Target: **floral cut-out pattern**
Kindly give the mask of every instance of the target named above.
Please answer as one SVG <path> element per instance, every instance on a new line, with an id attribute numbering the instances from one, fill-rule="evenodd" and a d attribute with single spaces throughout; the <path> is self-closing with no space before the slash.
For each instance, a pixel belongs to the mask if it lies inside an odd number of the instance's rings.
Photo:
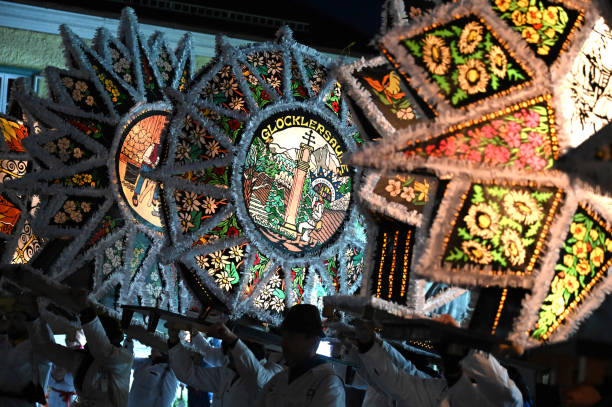
<path id="1" fill-rule="evenodd" d="M 575 310 L 601 281 L 606 276 L 608 269 L 612 264 L 612 232 L 596 214 L 581 205 L 573 216 L 569 231 L 562 246 L 548 293 L 544 299 L 539 311 L 537 322 L 529 334 L 532 338 L 542 341 L 547 340 L 551 335 Z"/>
<path id="2" fill-rule="evenodd" d="M 533 187 L 523 187 L 500 183 L 474 183 L 463 197 L 464 200 L 451 229 L 445 240 L 442 261 L 454 268 L 470 264 L 488 268 L 497 271 L 525 274 L 531 273 L 539 256 L 551 222 L 558 208 L 564 193 L 558 188 L 541 186 Z"/>
<path id="3" fill-rule="evenodd" d="M 491 0 L 492 6 L 499 16 L 503 20 L 516 32 L 520 34 L 526 43 L 535 51 L 537 56 L 549 64 L 553 62 L 562 50 L 562 46 L 573 30 L 580 23 L 583 13 L 569 8 L 560 3 L 543 0 Z"/>
<path id="4" fill-rule="evenodd" d="M 372 96 L 372 102 L 384 116 L 386 120 L 396 128 L 404 128 L 422 116 L 411 93 L 403 82 L 399 73 L 391 68 L 390 64 L 386 64 L 381 66 L 366 68 L 357 73 L 358 80 Z"/>
<path id="5" fill-rule="evenodd" d="M 477 15 L 467 15 L 443 25 L 426 29 L 422 34 L 407 38 L 401 38 L 400 42 L 414 58 L 416 63 L 424 68 L 431 80 L 437 84 L 442 94 L 453 107 L 463 107 L 494 95 L 503 95 L 514 87 L 521 86 L 531 80 L 531 76 L 518 60 L 511 55 L 496 34 Z"/>
<path id="6" fill-rule="evenodd" d="M 415 157 L 436 157 L 453 159 L 475 164 L 483 164 L 488 166 L 505 168 L 509 167 L 537 171 L 552 168 L 557 156 L 558 146 L 552 109 L 544 98 L 540 97 L 495 113 L 493 120 L 489 114 L 475 123 L 459 126 L 447 133 L 421 142 L 412 144 L 404 149 L 404 153 L 407 158 Z"/>

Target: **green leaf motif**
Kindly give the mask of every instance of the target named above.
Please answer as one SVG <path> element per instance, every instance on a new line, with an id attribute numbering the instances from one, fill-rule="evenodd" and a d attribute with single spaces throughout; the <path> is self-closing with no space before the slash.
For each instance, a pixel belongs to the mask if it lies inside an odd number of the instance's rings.
<path id="1" fill-rule="evenodd" d="M 455 247 L 456 248 L 453 248 L 451 252 L 443 261 L 450 262 L 466 261 L 469 259 L 467 255 L 461 250 Z"/>
<path id="2" fill-rule="evenodd" d="M 521 81 L 525 80 L 525 76 L 518 70 L 514 68 L 513 68 L 511 63 L 508 63 L 507 68 L 507 75 L 509 80 L 514 81 Z"/>
<path id="3" fill-rule="evenodd" d="M 525 232 L 525 237 L 528 238 L 533 237 L 531 236 L 536 236 L 541 226 L 541 220 L 538 220 L 538 221 L 531 225 L 529 227 L 526 233 Z"/>
<path id="4" fill-rule="evenodd" d="M 491 186 L 487 187 L 487 193 L 492 196 L 496 198 L 501 200 L 502 199 L 508 194 L 510 190 L 507 188 L 500 187 L 496 186 Z"/>
<path id="5" fill-rule="evenodd" d="M 473 195 L 470 201 L 474 204 L 478 204 L 484 202 L 485 202 L 485 200 L 482 186 L 476 184 L 472 186 L 473 191 Z"/>
<path id="6" fill-rule="evenodd" d="M 493 260 L 497 262 L 504 267 L 507 267 L 507 262 L 505 258 L 501 252 L 501 249 L 497 249 L 492 251 L 491 252 L 491 253 Z"/>
<path id="7" fill-rule="evenodd" d="M 456 92 L 453 95 L 451 99 L 451 103 L 454 105 L 456 105 L 460 102 L 466 99 L 467 99 L 468 96 L 466 92 L 459 88 L 458 88 Z"/>
<path id="8" fill-rule="evenodd" d="M 521 235 L 523 231 L 523 228 L 521 224 L 503 215 L 499 223 L 500 227 L 507 226 L 518 231 Z"/>
<path id="9" fill-rule="evenodd" d="M 474 238 L 471 234 L 470 235 L 466 228 L 462 227 L 459 227 L 457 231 L 458 231 L 459 238 L 460 237 L 464 240 L 466 241 L 475 239 Z"/>
<path id="10" fill-rule="evenodd" d="M 403 41 L 405 46 L 409 48 L 410 52 L 410 53 L 419 58 L 423 56 L 420 45 L 417 43 L 411 40 L 407 39 Z"/>
<path id="11" fill-rule="evenodd" d="M 442 91 L 448 95 L 451 91 L 451 87 L 446 78 L 446 77 L 438 75 L 433 74 L 432 77 L 436 82 L 439 86 Z"/>

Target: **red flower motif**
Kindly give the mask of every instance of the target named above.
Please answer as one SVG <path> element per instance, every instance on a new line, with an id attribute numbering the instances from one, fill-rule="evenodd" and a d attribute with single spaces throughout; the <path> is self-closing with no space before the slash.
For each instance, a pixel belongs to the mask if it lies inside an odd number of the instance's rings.
<path id="1" fill-rule="evenodd" d="M 525 121 L 525 126 L 531 128 L 535 128 L 539 126 L 540 120 L 540 116 L 537 112 L 533 111 L 525 111 L 525 109 L 523 109 L 523 114 Z"/>
<path id="2" fill-rule="evenodd" d="M 455 138 L 456 137 L 452 136 L 448 138 L 442 140 L 441 139 L 439 148 L 442 153 L 447 156 L 451 156 L 455 154 L 456 152 L 457 147 L 455 142 Z"/>
<path id="3" fill-rule="evenodd" d="M 475 150 L 472 150 L 468 153 L 467 158 L 468 160 L 474 162 L 480 162 L 482 161 L 482 157 L 480 152 Z"/>
<path id="4" fill-rule="evenodd" d="M 231 130 L 234 131 L 240 128 L 242 124 L 240 121 L 234 119 L 230 119 L 232 120 L 229 120 L 228 125 Z"/>
<path id="5" fill-rule="evenodd" d="M 334 100 L 331 104 L 332 109 L 336 112 L 340 111 L 339 110 L 339 104 L 335 101 Z"/>
<path id="6" fill-rule="evenodd" d="M 260 95 L 263 100 L 271 100 L 270 97 L 265 90 L 262 90 Z"/>
<path id="7" fill-rule="evenodd" d="M 536 132 L 530 132 L 528 135 L 528 139 L 530 143 L 537 147 L 543 144 L 543 139 L 541 134 Z"/>
<path id="8" fill-rule="evenodd" d="M 221 176 L 225 173 L 226 169 L 226 167 L 224 166 L 222 167 L 215 167 L 214 166 L 213 171 L 216 175 Z"/>
<path id="9" fill-rule="evenodd" d="M 482 136 L 489 139 L 494 137 L 497 133 L 496 129 L 495 129 L 490 125 L 486 125 L 481 128 L 481 132 Z"/>
<path id="10" fill-rule="evenodd" d="M 305 88 L 301 86 L 300 85 L 297 89 L 297 91 L 301 96 L 305 97 L 307 96 Z"/>
<path id="11" fill-rule="evenodd" d="M 256 253 L 255 260 L 253 264 L 253 266 L 255 266 L 259 264 L 260 262 L 260 258 L 258 253 Z"/>
<path id="12" fill-rule="evenodd" d="M 520 134 L 522 127 L 519 123 L 513 121 L 509 121 L 505 126 L 506 132 L 504 139 L 510 148 L 515 148 L 521 146 L 521 139 Z"/>
<path id="13" fill-rule="evenodd" d="M 229 237 L 235 237 L 239 236 L 240 233 L 238 229 L 237 228 L 232 226 L 228 228 L 227 235 Z"/>

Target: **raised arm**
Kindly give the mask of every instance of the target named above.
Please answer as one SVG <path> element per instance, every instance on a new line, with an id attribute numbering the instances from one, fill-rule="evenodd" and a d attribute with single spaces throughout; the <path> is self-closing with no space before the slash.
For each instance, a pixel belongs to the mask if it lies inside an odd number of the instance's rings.
<path id="1" fill-rule="evenodd" d="M 121 363 L 131 363 L 134 355 L 129 350 L 120 346 L 116 346 L 111 343 L 100 321 L 93 308 L 86 308 L 81 314 L 81 324 L 88 344 L 88 348 L 93 357 L 100 361 L 107 361 L 112 364 Z"/>
<path id="2" fill-rule="evenodd" d="M 169 363 L 170 367 L 176 376 L 180 381 L 200 390 L 212 392 L 218 391 L 221 383 L 223 372 L 227 367 L 206 367 L 196 365 L 192 357 L 192 353 L 179 342 L 172 346 L 169 352 Z"/>
<path id="3" fill-rule="evenodd" d="M 192 335 L 191 343 L 196 349 L 203 357 L 206 362 L 213 366 L 223 366 L 226 362 L 226 358 L 223 351 L 219 346 L 218 348 L 211 346 L 201 333 L 197 332 L 199 333 Z"/>
<path id="4" fill-rule="evenodd" d="M 251 351 L 241 340 L 237 340 L 234 346 L 230 349 L 230 353 L 232 354 L 235 367 L 241 377 L 250 380 L 251 378 L 259 389 L 263 388 L 268 381 L 277 373 L 284 369 L 282 365 L 274 363 L 266 363 L 265 365 L 260 362 Z"/>
<path id="5" fill-rule="evenodd" d="M 509 376 L 507 370 L 491 354 L 479 351 L 472 350 L 460 363 L 465 374 L 475 381 L 477 389 L 489 400 L 497 405 L 505 407 L 517 407 L 522 406 L 522 394 L 514 382 Z"/>

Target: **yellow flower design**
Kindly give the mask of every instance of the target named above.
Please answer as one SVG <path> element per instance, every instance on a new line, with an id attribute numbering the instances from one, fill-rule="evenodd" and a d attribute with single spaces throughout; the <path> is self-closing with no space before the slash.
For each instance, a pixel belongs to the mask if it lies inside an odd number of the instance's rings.
<path id="1" fill-rule="evenodd" d="M 523 29 L 522 33 L 522 37 L 529 43 L 538 43 L 540 38 L 540 37 L 537 31 L 532 27 L 527 26 Z"/>
<path id="2" fill-rule="evenodd" d="M 463 218 L 469 230 L 470 234 L 476 235 L 485 239 L 492 239 L 496 234 L 499 227 L 499 221 L 501 217 L 492 207 L 484 203 L 481 203 L 477 205 L 471 206 L 467 215 Z"/>
<path id="3" fill-rule="evenodd" d="M 612 240 L 608 238 L 606 238 L 605 242 L 606 250 L 610 252 L 612 252 Z"/>
<path id="4" fill-rule="evenodd" d="M 553 294 L 557 294 L 561 292 L 563 290 L 564 286 L 563 282 L 564 280 L 557 275 L 558 276 L 555 276 L 551 284 L 551 291 Z"/>
<path id="5" fill-rule="evenodd" d="M 554 29 L 550 28 L 547 28 L 544 33 L 547 37 L 552 39 L 553 38 L 556 36 L 556 31 Z"/>
<path id="6" fill-rule="evenodd" d="M 560 315 L 564 312 L 565 308 L 565 302 L 562 296 L 559 296 L 554 299 L 551 305 L 552 305 L 551 309 L 554 314 L 558 316 Z"/>
<path id="7" fill-rule="evenodd" d="M 507 11 L 511 4 L 511 0 L 495 0 L 495 4 L 500 12 L 504 12 Z"/>
<path id="8" fill-rule="evenodd" d="M 577 241 L 572 247 L 572 251 L 574 255 L 575 256 L 581 259 L 583 259 L 587 257 L 588 252 L 588 248 L 587 244 L 581 241 Z"/>
<path id="9" fill-rule="evenodd" d="M 522 243 L 521 238 L 517 231 L 508 228 L 503 231 L 501 238 L 505 256 L 509 259 L 511 263 L 515 266 L 522 265 L 525 261 L 526 253 L 524 247 Z"/>
<path id="10" fill-rule="evenodd" d="M 591 268 L 589 263 L 590 262 L 585 259 L 581 259 L 576 266 L 576 271 L 577 271 L 579 275 L 587 275 L 591 273 Z M 567 255 L 565 256 L 570 256 L 568 255 Z"/>
<path id="11" fill-rule="evenodd" d="M 590 258 L 592 262 L 595 267 L 598 267 L 602 265 L 604 261 L 604 252 L 602 248 L 600 247 L 595 247 L 591 253 Z"/>
<path id="12" fill-rule="evenodd" d="M 494 44 L 491 48 L 489 55 L 489 62 L 492 73 L 501 79 L 505 78 L 507 70 L 507 58 L 505 54 L 501 48 Z"/>
<path id="13" fill-rule="evenodd" d="M 579 241 L 583 241 L 585 239 L 586 233 L 586 227 L 581 223 L 572 223 L 570 226 L 570 231 L 574 238 Z"/>
<path id="14" fill-rule="evenodd" d="M 482 40 L 483 26 L 476 22 L 471 22 L 466 24 L 461 33 L 458 44 L 460 52 L 464 54 L 470 54 L 474 52 L 478 45 Z"/>
<path id="15" fill-rule="evenodd" d="M 475 241 L 463 241 L 462 244 L 462 249 L 468 256 L 473 262 L 480 264 L 489 264 L 493 260 L 491 254 L 487 248 L 483 245 Z"/>
<path id="16" fill-rule="evenodd" d="M 490 77 L 483 62 L 476 59 L 469 59 L 466 63 L 457 67 L 459 72 L 458 77 L 459 87 L 471 95 L 486 91 L 486 86 L 488 85 Z"/>
<path id="17" fill-rule="evenodd" d="M 511 191 L 503 198 L 503 205 L 505 210 L 511 219 L 526 225 L 531 225 L 538 221 L 542 215 L 542 213 L 535 199 L 531 197 L 527 191 L 522 190 L 518 191 Z"/>
<path id="18" fill-rule="evenodd" d="M 446 74 L 449 68 L 450 60 L 450 50 L 442 38 L 432 35 L 427 35 L 424 40 L 423 51 L 423 60 L 427 68 L 432 74 L 441 75 Z"/>
<path id="19" fill-rule="evenodd" d="M 580 285 L 576 277 L 572 275 L 568 274 L 566 274 L 564 280 L 564 285 L 568 292 L 571 294 L 577 291 L 580 287 Z"/>
<path id="20" fill-rule="evenodd" d="M 598 239 L 599 235 L 598 231 L 594 228 L 589 231 L 589 239 L 590 237 L 591 241 L 596 242 Z"/>
<path id="21" fill-rule="evenodd" d="M 430 186 L 426 179 L 423 183 L 416 181 L 414 185 L 414 189 L 418 194 L 417 199 L 420 201 L 427 201 L 428 199 L 429 186 Z"/>
<path id="22" fill-rule="evenodd" d="M 563 264 L 567 267 L 573 267 L 574 263 L 574 258 L 573 256 L 569 254 L 565 254 L 563 258 Z"/>
<path id="23" fill-rule="evenodd" d="M 558 8 L 559 7 L 553 6 L 548 6 L 546 10 L 544 12 L 542 16 L 543 22 L 548 25 L 552 26 L 556 25 L 559 19 Z"/>
<path id="24" fill-rule="evenodd" d="M 549 51 L 550 53 L 550 48 L 548 45 L 544 44 L 542 44 L 539 48 L 538 46 L 537 53 L 540 55 L 548 55 Z"/>
<path id="25" fill-rule="evenodd" d="M 529 4 L 529 0 L 517 0 L 517 7 L 522 8 L 526 8 Z"/>
<path id="26" fill-rule="evenodd" d="M 524 25 L 526 19 L 525 14 L 518 10 L 515 10 L 511 15 L 512 20 L 514 24 L 514 25 L 519 27 Z"/>
<path id="27" fill-rule="evenodd" d="M 526 14 L 526 19 L 527 23 L 532 25 L 541 24 L 542 20 L 542 13 L 537 6 L 530 6 Z"/>

